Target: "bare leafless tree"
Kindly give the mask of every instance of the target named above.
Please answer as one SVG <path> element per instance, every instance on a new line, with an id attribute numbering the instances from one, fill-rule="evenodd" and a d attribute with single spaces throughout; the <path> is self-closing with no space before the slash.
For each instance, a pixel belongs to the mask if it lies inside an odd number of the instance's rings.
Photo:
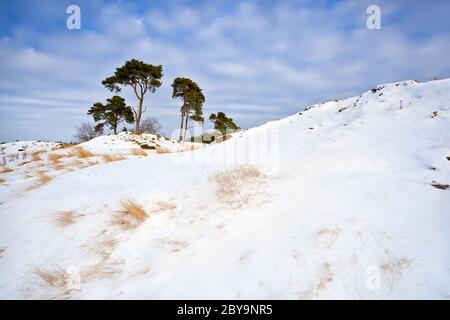
<path id="1" fill-rule="evenodd" d="M 104 132 L 100 129 L 97 129 L 95 125 L 91 123 L 87 122 L 83 122 L 77 129 L 77 133 L 73 136 L 80 142 L 85 142 L 90 140 L 101 135 Z"/>
<path id="2" fill-rule="evenodd" d="M 449 78 L 449 75 L 445 73 L 441 73 L 437 74 L 430 79 L 432 80 L 441 80 Z"/>
<path id="3" fill-rule="evenodd" d="M 158 120 L 156 118 L 152 117 L 148 117 L 142 121 L 140 128 L 140 131 L 144 133 L 157 134 L 159 134 L 162 127 Z"/>

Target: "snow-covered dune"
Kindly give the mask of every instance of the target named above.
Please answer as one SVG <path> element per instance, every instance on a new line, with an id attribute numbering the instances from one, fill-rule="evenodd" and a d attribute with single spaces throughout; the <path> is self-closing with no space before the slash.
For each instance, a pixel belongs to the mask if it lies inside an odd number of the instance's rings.
<path id="1" fill-rule="evenodd" d="M 435 298 L 450 298 L 450 123 L 450 79 L 423 83 L 408 81 L 378 86 L 356 97 L 314 105 L 298 114 L 235 134 L 231 140 L 180 153 L 159 153 L 147 149 L 145 155 L 129 152 L 136 143 L 116 136 L 102 137 L 81 145 L 82 149 L 48 151 L 29 163 L 2 167 L 0 193 L 0 298 L 68 298 L 72 299 L 107 298 L 143 298 L 320 299 L 337 298 L 356 299 Z M 119 159 L 105 157 L 118 154 L 124 155 Z M 81 151 L 91 152 L 86 158 Z M 53 152 L 64 156 L 49 156 Z"/>

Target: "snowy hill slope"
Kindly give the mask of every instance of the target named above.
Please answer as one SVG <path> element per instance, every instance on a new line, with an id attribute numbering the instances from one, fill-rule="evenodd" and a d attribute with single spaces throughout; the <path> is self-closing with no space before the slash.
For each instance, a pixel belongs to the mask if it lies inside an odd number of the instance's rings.
<path id="1" fill-rule="evenodd" d="M 299 114 L 236 134 L 228 141 L 192 151 L 180 153 L 151 154 L 113 161 L 105 161 L 55 174 L 55 166 L 43 165 L 51 179 L 29 188 L 20 187 L 16 170 L 2 173 L 0 216 L 0 298 L 192 298 L 284 298 L 288 299 L 365 298 L 450 298 L 450 189 L 446 189 L 450 181 L 450 79 L 423 83 L 410 81 L 379 86 L 356 97 L 315 105 Z M 67 158 L 83 161 L 76 153 Z"/>
<path id="2" fill-rule="evenodd" d="M 0 196 L 0 202 L 8 198 L 21 196 L 23 192 L 35 189 L 47 183 L 57 176 L 95 165 L 135 158 L 141 158 L 156 153 L 185 151 L 202 147 L 201 143 L 186 143 L 182 145 L 176 141 L 158 135 L 146 134 L 121 133 L 116 135 L 101 136 L 84 143 L 76 145 L 61 143 L 41 141 L 19 141 L 0 144 L 0 155 L 2 162 L 0 172 L 5 173 L 1 178 L 3 192 Z"/>

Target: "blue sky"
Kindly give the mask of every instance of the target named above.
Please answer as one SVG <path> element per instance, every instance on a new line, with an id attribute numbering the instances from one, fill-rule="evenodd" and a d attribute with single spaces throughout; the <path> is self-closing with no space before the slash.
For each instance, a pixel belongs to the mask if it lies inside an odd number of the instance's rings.
<path id="1" fill-rule="evenodd" d="M 72 140 L 77 124 L 90 119 L 85 113 L 94 102 L 103 101 L 112 94 L 101 85 L 101 81 L 127 60 L 133 58 L 157 65 L 162 64 L 164 69 L 163 86 L 154 94 L 146 95 L 147 116 L 157 117 L 168 135 L 179 125 L 179 101 L 171 99 L 171 84 L 176 76 L 190 77 L 203 88 L 206 98 L 205 115 L 222 110 L 231 116 L 243 127 L 251 127 L 298 112 L 309 104 L 356 95 L 376 84 L 411 79 L 426 81 L 434 77 L 450 77 L 450 1 L 315 1 L 309 0 L 289 1 L 74 1 L 41 0 L 37 1 L 0 1 L 0 141 L 20 139 Z M 75 3 L 81 7 L 81 30 L 67 30 L 66 25 L 66 7 Z M 372 3 L 381 7 L 382 30 L 366 29 L 367 8 Z M 137 103 L 129 90 L 125 89 L 122 94 L 130 105 Z"/>

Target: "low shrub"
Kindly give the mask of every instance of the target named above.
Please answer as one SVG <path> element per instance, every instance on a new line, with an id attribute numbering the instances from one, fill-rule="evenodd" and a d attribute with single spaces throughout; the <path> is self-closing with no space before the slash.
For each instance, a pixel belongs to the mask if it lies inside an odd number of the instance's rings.
<path id="1" fill-rule="evenodd" d="M 151 146 L 147 144 L 142 144 L 139 146 L 143 149 L 148 150 L 155 150 L 156 148 L 155 146 Z"/>

